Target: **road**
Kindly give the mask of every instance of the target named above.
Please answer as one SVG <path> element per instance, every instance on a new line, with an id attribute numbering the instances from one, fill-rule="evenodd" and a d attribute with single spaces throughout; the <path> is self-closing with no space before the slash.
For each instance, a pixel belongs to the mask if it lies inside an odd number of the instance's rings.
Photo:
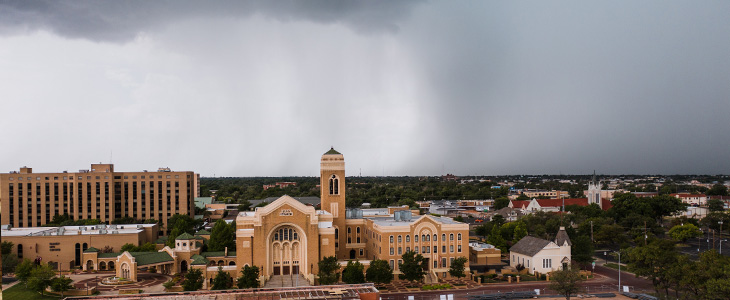
<path id="1" fill-rule="evenodd" d="M 415 300 L 437 299 L 442 295 L 447 295 L 452 294 L 454 298 L 461 300 L 466 299 L 471 295 L 478 295 L 502 292 L 523 291 L 531 291 L 539 288 L 541 294 L 556 294 L 547 288 L 549 282 L 524 282 L 526 283 L 498 284 L 491 284 L 474 289 L 464 290 L 452 290 L 412 292 L 380 294 L 383 300 L 407 300 L 409 296 L 413 295 Z M 595 266 L 595 278 L 589 280 L 583 283 L 586 293 L 598 293 L 611 292 L 618 293 L 618 271 L 610 268 L 604 267 L 600 263 Z M 621 272 L 621 286 L 629 286 L 631 292 L 654 292 L 651 282 L 645 279 L 639 278 L 630 273 Z"/>

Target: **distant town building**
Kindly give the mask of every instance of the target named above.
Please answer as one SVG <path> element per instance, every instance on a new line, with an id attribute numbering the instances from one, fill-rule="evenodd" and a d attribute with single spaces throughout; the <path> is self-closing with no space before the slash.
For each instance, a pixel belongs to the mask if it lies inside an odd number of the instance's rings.
<path id="1" fill-rule="evenodd" d="M 266 190 L 277 187 L 280 188 L 285 188 L 291 186 L 295 186 L 298 184 L 295 182 L 277 182 L 274 184 L 267 184 L 263 185 L 263 189 Z"/>
<path id="2" fill-rule="evenodd" d="M 675 193 L 670 195 L 679 199 L 684 203 L 695 206 L 702 206 L 706 205 L 707 200 L 707 196 L 704 194 L 699 194 L 679 193 Z"/>

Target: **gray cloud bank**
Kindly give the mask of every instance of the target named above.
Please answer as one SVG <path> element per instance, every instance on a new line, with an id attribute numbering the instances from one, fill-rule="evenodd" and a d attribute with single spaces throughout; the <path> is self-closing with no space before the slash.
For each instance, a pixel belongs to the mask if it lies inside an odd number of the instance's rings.
<path id="1" fill-rule="evenodd" d="M 160 165 L 226 176 L 316 175 L 318 156 L 332 145 L 346 155 L 349 173 L 366 175 L 588 173 L 595 169 L 602 173 L 725 173 L 729 172 L 730 92 L 730 2 L 622 1 L 604 3 L 533 1 L 526 2 L 278 1 L 231 2 L 39 1 L 0 1 L 0 80 L 3 108 L 0 121 L 12 146 L 0 148 L 0 167 L 10 170 L 26 164 L 44 170 L 84 168 L 89 162 L 107 161 L 112 150 L 119 170 L 151 169 Z M 25 110 L 39 116 L 37 123 L 25 123 Z"/>

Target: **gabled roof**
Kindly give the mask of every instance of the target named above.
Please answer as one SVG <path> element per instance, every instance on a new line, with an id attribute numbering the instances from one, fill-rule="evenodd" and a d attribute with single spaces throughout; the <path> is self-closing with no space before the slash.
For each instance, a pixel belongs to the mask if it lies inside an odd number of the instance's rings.
<path id="1" fill-rule="evenodd" d="M 333 146 L 330 150 L 323 154 L 326 155 L 339 155 L 342 154 L 337 151 L 333 149 Z"/>
<path id="2" fill-rule="evenodd" d="M 90 247 L 83 251 L 84 253 L 99 252 L 100 252 L 99 250 L 93 247 Z"/>
<path id="3" fill-rule="evenodd" d="M 130 254 L 134 257 L 137 264 L 139 266 L 154 264 L 165 262 L 172 262 L 173 258 L 166 252 L 162 251 L 163 252 L 131 252 Z"/>
<path id="4" fill-rule="evenodd" d="M 533 256 L 543 249 L 550 243 L 550 241 L 530 236 L 526 236 L 519 241 L 510 248 L 509 251 L 529 256 Z"/>
<path id="5" fill-rule="evenodd" d="M 563 246 L 565 242 L 572 246 L 572 242 L 571 242 L 569 237 L 567 233 L 563 227 L 561 227 L 556 236 L 555 241 L 558 246 Z"/>
<path id="6" fill-rule="evenodd" d="M 541 207 L 559 207 L 563 205 L 571 205 L 588 206 L 588 198 L 573 198 L 569 199 L 535 199 Z"/>
<path id="7" fill-rule="evenodd" d="M 521 208 L 524 206 L 525 208 L 529 205 L 530 201 L 531 200 L 513 200 L 511 201 L 512 203 L 514 208 Z"/>
<path id="8" fill-rule="evenodd" d="M 196 238 L 186 232 L 176 237 L 175 240 L 192 240 Z"/>

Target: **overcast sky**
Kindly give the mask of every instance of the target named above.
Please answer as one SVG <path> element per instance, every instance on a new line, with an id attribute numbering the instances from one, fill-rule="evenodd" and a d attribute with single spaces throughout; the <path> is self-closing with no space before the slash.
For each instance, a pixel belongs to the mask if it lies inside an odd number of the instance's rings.
<path id="1" fill-rule="evenodd" d="M 408 175 L 589 174 L 625 174 L 730 173 L 730 1 L 250 1 L 19 1 L 0 0 L 0 171 L 5 172 L 27 165 L 37 172 L 88 169 L 90 163 L 113 161 L 118 171 L 154 170 L 158 167 L 195 171 L 204 176 L 318 176 L 320 156 L 332 146 L 345 155 L 348 175 Z"/>

